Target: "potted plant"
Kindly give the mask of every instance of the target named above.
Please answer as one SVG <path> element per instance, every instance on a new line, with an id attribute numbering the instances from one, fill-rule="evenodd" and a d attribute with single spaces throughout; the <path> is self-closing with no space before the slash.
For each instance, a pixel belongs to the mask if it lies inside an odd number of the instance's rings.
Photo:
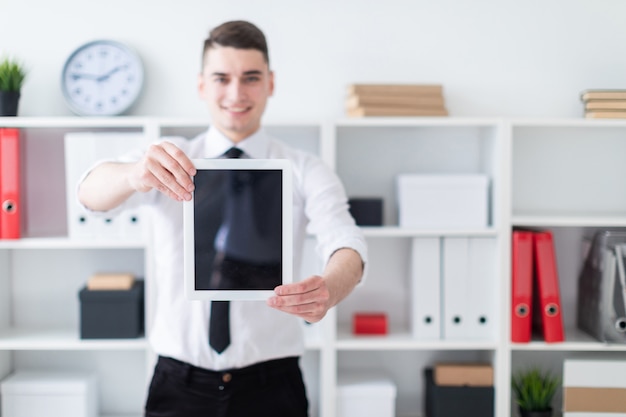
<path id="1" fill-rule="evenodd" d="M 552 401 L 554 396 L 561 385 L 561 379 L 549 371 L 542 371 L 539 367 L 534 367 L 529 369 L 519 371 L 513 374 L 512 379 L 512 386 L 520 412 L 521 417 L 550 417 L 552 414 Z"/>
<path id="2" fill-rule="evenodd" d="M 21 89 L 26 75 L 26 71 L 22 64 L 16 60 L 8 57 L 0 59 L 0 116 L 17 116 L 17 112 Z"/>

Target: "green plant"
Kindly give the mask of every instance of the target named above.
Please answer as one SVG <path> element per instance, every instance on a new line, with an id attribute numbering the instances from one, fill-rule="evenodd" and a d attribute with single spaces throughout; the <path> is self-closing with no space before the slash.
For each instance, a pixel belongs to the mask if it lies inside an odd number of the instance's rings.
<path id="1" fill-rule="evenodd" d="M 533 411 L 545 411 L 551 409 L 552 400 L 561 384 L 560 378 L 549 371 L 543 371 L 536 367 L 530 369 L 519 371 L 512 376 L 512 387 L 515 394 L 517 403 L 522 410 Z"/>
<path id="2" fill-rule="evenodd" d="M 0 59 L 0 91 L 20 91 L 26 75 L 26 71 L 23 65 L 16 60 L 7 57 Z"/>

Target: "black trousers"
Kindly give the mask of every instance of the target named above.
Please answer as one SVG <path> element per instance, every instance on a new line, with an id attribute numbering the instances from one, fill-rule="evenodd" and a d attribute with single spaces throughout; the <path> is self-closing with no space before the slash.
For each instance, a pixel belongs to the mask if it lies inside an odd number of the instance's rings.
<path id="1" fill-rule="evenodd" d="M 308 401 L 297 357 L 284 358 L 261 363 L 238 369 L 222 371 L 212 371 L 196 367 L 174 359 L 160 356 L 158 360 L 150 386 L 145 411 L 145 417 L 308 417 Z"/>

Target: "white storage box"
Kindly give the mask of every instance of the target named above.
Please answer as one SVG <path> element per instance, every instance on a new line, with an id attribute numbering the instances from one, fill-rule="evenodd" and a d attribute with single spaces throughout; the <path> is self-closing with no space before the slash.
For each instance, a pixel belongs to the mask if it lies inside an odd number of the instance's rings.
<path id="1" fill-rule="evenodd" d="M 338 378 L 337 405 L 338 407 L 337 416 L 346 417 L 394 417 L 395 413 L 396 387 L 390 379 L 383 376 L 364 373 L 353 373 L 349 374 L 341 374 Z"/>
<path id="2" fill-rule="evenodd" d="M 474 228 L 486 228 L 488 224 L 488 188 L 489 180 L 487 176 L 479 174 L 455 175 L 436 175 L 402 174 L 397 176 L 397 192 L 399 212 L 399 227 L 434 229 Z"/>
<path id="3" fill-rule="evenodd" d="M 0 384 L 0 391 L 2 407 L 2 417 L 28 417 L 39 416 L 62 417 L 97 417 L 98 412 L 96 379 L 94 375 L 86 373 L 68 372 L 18 371 L 4 379 Z"/>

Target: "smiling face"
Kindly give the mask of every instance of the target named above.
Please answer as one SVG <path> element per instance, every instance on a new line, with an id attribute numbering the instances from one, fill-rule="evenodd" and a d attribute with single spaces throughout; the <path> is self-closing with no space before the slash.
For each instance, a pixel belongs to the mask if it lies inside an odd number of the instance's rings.
<path id="1" fill-rule="evenodd" d="M 198 88 L 200 96 L 208 105 L 213 125 L 229 138 L 236 143 L 255 133 L 260 127 L 262 117 L 269 97 L 273 94 L 274 84 L 273 74 L 270 70 L 262 52 L 255 49 L 241 49 L 230 47 L 217 46 L 209 48 L 205 55 L 203 69 L 198 79 Z"/>

